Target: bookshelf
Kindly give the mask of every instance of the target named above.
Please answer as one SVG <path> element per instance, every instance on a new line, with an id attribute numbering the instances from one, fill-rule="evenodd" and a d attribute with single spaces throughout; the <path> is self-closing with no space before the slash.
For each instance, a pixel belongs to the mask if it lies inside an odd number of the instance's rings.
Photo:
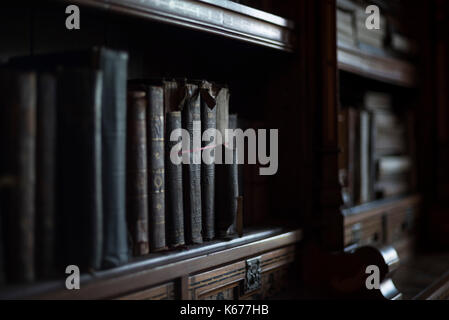
<path id="1" fill-rule="evenodd" d="M 186 0 L 168 1 L 146 0 L 49 0 L 45 1 L 23 1 L 28 7 L 24 16 L 21 6 L 1 4 L 0 18 L 9 24 L 8 32 L 0 29 L 0 39 L 4 39 L 5 50 L 0 49 L 0 58 L 4 60 L 17 55 L 31 55 L 56 51 L 85 49 L 94 46 L 105 46 L 129 52 L 128 79 L 157 78 L 206 79 L 228 85 L 232 97 L 230 111 L 236 113 L 255 127 L 279 129 L 279 170 L 275 176 L 252 178 L 248 181 L 252 202 L 244 202 L 244 236 L 230 240 L 212 240 L 199 245 L 190 245 L 177 249 L 131 258 L 127 264 L 112 269 L 82 273 L 80 292 L 64 290 L 64 275 L 26 285 L 0 286 L 0 298 L 65 299 L 258 299 L 281 293 L 288 298 L 310 298 L 305 288 L 315 281 L 320 285 L 333 278 L 321 266 L 336 265 L 335 272 L 347 276 L 348 265 L 373 254 L 351 254 L 354 249 L 375 245 L 393 245 L 403 260 L 411 256 L 415 247 L 415 226 L 419 225 L 421 208 L 424 201 L 422 190 L 413 188 L 404 194 L 343 206 L 339 157 L 344 147 L 340 144 L 339 116 L 342 106 L 342 89 L 350 91 L 353 97 L 360 100 L 366 90 L 382 91 L 404 101 L 423 104 L 415 92 L 422 89 L 421 70 L 416 61 L 382 48 L 371 50 L 359 45 L 348 45 L 339 41 L 337 11 L 341 1 L 328 0 L 280 1 L 276 15 L 230 1 L 220 0 Z M 78 33 L 63 29 L 64 7 L 69 4 L 79 4 L 82 14 L 82 26 Z M 261 265 L 257 278 L 249 279 L 245 271 L 253 265 Z M 407 115 L 426 108 L 411 103 L 403 108 Z M 315 245 L 318 249 L 310 254 L 304 243 Z M 258 283 L 257 289 L 249 290 L 247 285 L 249 281 Z M 346 12 L 357 7 L 343 1 Z M 393 284 L 388 281 L 393 297 L 398 296 Z M 344 297 L 346 293 L 340 292 L 331 297 Z M 305 270 L 313 270 L 310 277 Z M 318 298 L 326 295 L 319 291 Z"/>
<path id="2" fill-rule="evenodd" d="M 254 196 L 261 195 L 260 204 L 255 203 L 248 206 L 243 236 L 232 240 L 212 240 L 200 245 L 193 245 L 131 259 L 127 264 L 116 268 L 81 274 L 82 294 L 65 290 L 63 281 L 50 279 L 27 285 L 8 285 L 0 288 L 0 297 L 7 299 L 27 298 L 38 299 L 90 299 L 139 297 L 143 299 L 154 298 L 164 291 L 163 299 L 204 299 L 227 294 L 230 286 L 234 297 L 269 297 L 268 293 L 278 292 L 290 286 L 285 279 L 298 279 L 293 268 L 299 257 L 298 245 L 302 240 L 302 220 L 306 196 L 291 197 L 302 183 L 299 177 L 303 169 L 296 168 L 296 163 L 287 163 L 288 155 L 300 155 L 304 136 L 293 127 L 302 112 L 298 107 L 301 96 L 291 88 L 298 86 L 297 65 L 302 59 L 297 47 L 298 26 L 291 20 L 228 1 L 215 0 L 187 1 L 57 1 L 27 2 L 30 17 L 20 15 L 20 8 L 9 3 L 2 12 L 16 34 L 27 33 L 22 41 L 2 35 L 10 44 L 9 49 L 0 53 L 4 60 L 14 56 L 83 49 L 96 45 L 104 45 L 129 52 L 129 78 L 186 77 L 193 79 L 209 79 L 228 84 L 234 100 L 231 110 L 252 121 L 262 122 L 268 128 L 278 128 L 295 139 L 294 152 L 290 151 L 292 144 L 280 141 L 280 162 L 283 167 L 277 176 L 257 179 Z M 63 30 L 61 14 L 68 3 L 80 5 L 83 22 L 79 33 Z M 248 279 L 243 271 L 252 258 L 261 263 L 261 282 L 256 290 L 246 291 L 244 285 Z M 210 286 L 207 292 L 195 287 L 194 277 L 207 277 L 213 271 L 213 278 L 222 277 L 223 281 Z M 287 124 L 275 111 L 275 103 L 293 116 Z M 256 97 L 253 93 L 269 87 L 273 89 Z M 237 273 L 231 280 L 225 276 L 231 271 Z M 290 188 L 266 191 L 280 185 Z M 208 52 L 200 48 L 205 43 L 210 46 Z M 268 61 L 269 65 L 261 69 L 260 64 Z M 246 222 L 251 218 L 260 222 Z M 288 95 L 280 94 L 286 90 Z"/>

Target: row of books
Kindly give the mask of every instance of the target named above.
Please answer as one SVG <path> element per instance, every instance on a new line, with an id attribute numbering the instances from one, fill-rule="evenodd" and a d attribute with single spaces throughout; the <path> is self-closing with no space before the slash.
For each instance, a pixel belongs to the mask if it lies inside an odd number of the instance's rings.
<path id="1" fill-rule="evenodd" d="M 211 136 L 209 141 L 202 141 L 200 147 L 195 145 L 194 138 L 202 136 L 208 129 L 215 129 L 224 137 L 226 128 L 237 129 L 237 116 L 229 113 L 229 88 L 205 81 L 192 81 L 184 80 L 162 81 L 135 80 L 131 82 L 128 92 L 128 178 L 128 218 L 133 244 L 134 255 L 144 255 L 150 251 L 154 252 L 164 250 L 168 247 L 174 248 L 188 244 L 199 244 L 217 237 L 223 238 L 236 236 L 236 224 L 239 189 L 235 146 L 216 145 L 216 136 Z M 190 140 L 186 149 L 182 144 L 186 142 L 179 140 L 172 141 L 171 134 L 182 129 L 188 130 Z M 224 159 L 226 152 L 232 152 L 233 162 L 226 165 Z M 181 158 L 181 153 L 185 162 L 172 161 L 173 153 Z M 205 152 L 210 156 L 210 162 L 202 161 Z M 220 164 L 215 164 L 216 157 L 221 156 Z M 215 152 L 221 147 L 221 153 Z M 148 232 L 145 226 L 150 226 Z"/>
<path id="2" fill-rule="evenodd" d="M 0 160 L 0 283 L 22 283 L 55 276 L 68 265 L 77 265 L 83 271 L 107 269 L 127 263 L 132 255 L 141 255 L 187 244 L 193 244 L 219 237 L 235 237 L 238 202 L 238 167 L 235 163 L 218 165 L 190 164 L 175 164 L 169 160 L 169 152 L 175 143 L 166 137 L 173 129 L 184 128 L 194 136 L 192 121 L 200 121 L 202 130 L 213 128 L 220 130 L 237 127 L 237 116 L 229 114 L 229 91 L 228 87 L 201 81 L 127 80 L 128 53 L 102 48 L 96 48 L 80 52 L 60 53 L 13 58 L 0 68 L 0 146 L 2 153 Z M 200 157 L 203 149 L 189 148 L 189 156 Z M 227 152 L 236 153 L 235 149 L 221 146 Z"/>
<path id="3" fill-rule="evenodd" d="M 391 98 L 388 94 L 377 92 L 367 92 L 364 97 L 363 107 L 344 107 L 339 115 L 339 137 L 342 150 L 339 160 L 340 174 L 340 182 L 343 188 L 343 198 L 345 205 L 350 206 L 359 204 L 382 198 L 404 194 L 410 191 L 411 183 L 412 159 L 409 151 L 406 125 L 407 121 L 393 111 Z"/>
<path id="4" fill-rule="evenodd" d="M 412 55 L 416 52 L 416 45 L 414 41 L 398 31 L 395 27 L 393 23 L 389 23 L 385 12 L 379 11 L 379 29 L 371 29 L 366 27 L 366 22 L 372 13 L 366 13 L 366 8 L 368 5 L 363 6 L 359 3 L 355 3 L 347 0 L 338 1 L 337 16 L 337 38 L 339 43 L 354 47 L 358 47 L 362 49 L 367 48 L 371 51 L 380 52 L 384 49 L 388 49 L 399 54 Z M 373 21 L 370 18 L 369 22 Z"/>

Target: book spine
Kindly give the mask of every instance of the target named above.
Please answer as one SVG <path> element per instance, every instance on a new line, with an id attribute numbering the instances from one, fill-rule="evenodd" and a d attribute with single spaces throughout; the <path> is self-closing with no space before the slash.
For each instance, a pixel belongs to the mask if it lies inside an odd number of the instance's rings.
<path id="1" fill-rule="evenodd" d="M 0 117 L 2 134 L 0 138 L 2 142 L 0 146 L 3 154 L 0 161 L 0 173 L 1 189 L 0 202 L 6 240 L 5 256 L 6 270 L 8 281 L 15 282 L 32 282 L 35 276 L 34 249 L 35 189 L 35 150 L 36 128 L 36 75 L 32 73 L 5 71 L 1 76 L 2 101 L 0 103 Z"/>
<path id="2" fill-rule="evenodd" d="M 100 48 L 99 66 L 103 73 L 104 81 L 102 99 L 102 142 L 103 166 L 102 177 L 104 206 L 104 246 L 103 267 L 108 268 L 115 267 L 127 262 L 128 256 L 126 221 L 126 108 L 127 70 L 128 55 L 124 53 Z"/>
<path id="3" fill-rule="evenodd" d="M 234 136 L 232 141 L 229 140 L 229 145 L 223 146 L 225 157 L 232 157 L 232 162 L 221 164 L 219 179 L 216 182 L 224 187 L 219 198 L 217 198 L 217 208 L 220 208 L 217 212 L 217 226 L 218 236 L 221 238 L 231 237 L 235 235 L 235 228 L 238 206 L 238 198 L 239 194 L 238 185 L 238 172 L 237 155 L 236 140 Z M 229 129 L 236 129 L 237 123 L 237 115 L 229 115 Z"/>
<path id="4" fill-rule="evenodd" d="M 216 138 L 214 135 L 210 141 L 202 141 L 202 152 L 207 153 L 210 157 L 211 163 L 201 163 L 201 188 L 202 210 L 202 232 L 204 240 L 212 240 L 215 236 L 215 171 L 214 146 L 216 142 Z M 207 103 L 208 98 L 214 99 L 210 95 L 208 90 L 203 90 L 201 97 L 201 123 L 202 131 L 204 132 L 209 129 L 216 129 L 216 112 L 215 101 L 211 104 Z"/>
<path id="5" fill-rule="evenodd" d="M 149 239 L 151 251 L 159 251 L 166 248 L 165 227 L 165 199 L 164 144 L 164 116 L 163 93 L 163 88 L 158 86 L 148 86 L 148 117 L 147 121 L 148 149 L 149 181 L 148 180 L 149 192 L 149 199 L 150 213 L 149 217 L 150 225 L 150 234 Z"/>
<path id="6" fill-rule="evenodd" d="M 132 250 L 135 256 L 139 256 L 144 255 L 149 253 L 148 217 L 148 184 L 147 161 L 147 142 L 146 119 L 146 93 L 141 91 L 131 91 L 128 95 L 127 155 L 127 212 L 128 224 L 132 239 Z"/>
<path id="7" fill-rule="evenodd" d="M 187 97 L 183 109 L 182 117 L 183 121 L 183 128 L 188 131 L 190 138 L 190 142 L 187 148 L 183 148 L 184 156 L 188 156 L 189 160 L 188 164 L 183 164 L 183 179 L 184 185 L 183 189 L 184 193 L 185 233 L 188 242 L 192 244 L 197 244 L 202 243 L 202 224 L 201 201 L 201 151 L 199 147 L 194 144 L 194 137 L 201 137 L 201 125 L 200 96 L 196 85 L 186 84 Z"/>
<path id="8" fill-rule="evenodd" d="M 82 270 L 101 269 L 103 242 L 103 236 L 102 168 L 101 101 L 103 74 L 99 71 L 80 69 L 63 71 L 58 81 L 58 105 L 64 106 L 64 110 L 59 110 L 58 119 L 61 125 L 61 132 L 58 138 L 58 145 L 61 158 L 58 171 L 59 175 L 58 182 L 61 193 L 60 201 L 63 227 L 64 251 L 66 255 L 63 263 L 64 267 L 69 264 L 78 265 Z"/>
<path id="9" fill-rule="evenodd" d="M 38 76 L 37 107 L 37 121 L 36 162 L 36 230 L 35 228 L 36 235 L 35 239 L 36 247 L 36 272 L 39 277 L 44 278 L 49 276 L 54 266 L 54 258 L 55 250 L 54 235 L 55 231 L 54 221 L 56 197 L 55 175 L 56 129 L 56 77 L 51 74 L 45 73 Z"/>
<path id="10" fill-rule="evenodd" d="M 176 164 L 171 161 L 170 156 L 171 152 L 175 146 L 182 142 L 179 141 L 170 141 L 170 134 L 174 131 L 182 128 L 181 112 L 176 111 L 166 113 L 166 166 L 167 196 L 166 200 L 167 210 L 167 227 L 168 235 L 167 233 L 168 244 L 172 247 L 180 246 L 185 244 L 184 229 L 183 191 L 182 180 L 182 163 Z"/>

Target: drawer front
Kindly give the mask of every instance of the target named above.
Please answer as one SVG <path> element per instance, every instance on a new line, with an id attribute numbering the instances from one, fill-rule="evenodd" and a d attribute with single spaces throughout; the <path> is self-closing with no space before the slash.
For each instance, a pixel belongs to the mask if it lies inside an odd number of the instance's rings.
<path id="1" fill-rule="evenodd" d="M 286 278 L 288 266 L 294 261 L 295 255 L 295 247 L 291 246 L 266 253 L 260 256 L 240 261 L 208 271 L 194 275 L 189 277 L 188 282 L 189 299 L 203 299 L 208 300 L 212 299 L 223 300 L 246 299 L 255 298 L 266 298 L 275 294 L 283 288 L 281 281 Z"/>
<path id="2" fill-rule="evenodd" d="M 383 230 L 383 219 L 381 215 L 350 224 L 345 227 L 345 245 L 357 244 L 360 245 L 378 244 L 382 243 L 384 235 Z"/>
<path id="3" fill-rule="evenodd" d="M 417 208 L 410 206 L 408 207 L 396 208 L 388 213 L 386 219 L 386 239 L 388 243 L 395 242 L 412 233 L 415 223 L 417 212 Z"/>
<path id="4" fill-rule="evenodd" d="M 173 300 L 175 297 L 175 287 L 173 281 L 165 284 L 154 287 L 133 293 L 117 298 L 120 300 Z"/>

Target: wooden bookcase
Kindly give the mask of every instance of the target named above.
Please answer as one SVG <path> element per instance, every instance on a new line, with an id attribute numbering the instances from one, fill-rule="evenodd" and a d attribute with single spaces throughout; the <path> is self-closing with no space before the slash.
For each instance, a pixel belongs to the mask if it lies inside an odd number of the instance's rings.
<path id="1" fill-rule="evenodd" d="M 85 48 L 95 45 L 103 45 L 129 52 L 129 78 L 175 78 L 206 79 L 228 84 L 231 92 L 231 110 L 246 120 L 279 130 L 279 169 L 276 175 L 255 181 L 253 187 L 255 201 L 244 214 L 248 219 L 243 237 L 229 241 L 214 241 L 180 250 L 157 253 L 133 260 L 122 267 L 82 275 L 80 291 L 64 290 L 64 280 L 41 281 L 34 284 L 0 288 L 0 298 L 71 299 L 237 299 L 266 298 L 282 292 L 292 292 L 288 297 L 311 297 L 300 292 L 307 285 L 301 270 L 320 265 L 320 261 L 303 250 L 304 242 L 317 244 L 321 252 L 343 254 L 356 246 L 393 244 L 401 257 L 408 257 L 415 245 L 408 212 L 419 213 L 422 207 L 424 190 L 419 188 L 409 195 L 381 200 L 343 209 L 338 161 L 340 151 L 338 127 L 341 83 L 351 78 L 358 90 L 375 85 L 401 94 L 421 88 L 429 94 L 430 90 L 420 83 L 421 70 L 416 64 L 400 58 L 337 44 L 336 16 L 337 4 L 335 0 L 317 0 L 286 1 L 276 15 L 225 0 L 186 0 L 168 1 L 146 0 L 69 0 L 25 1 L 27 10 L 15 4 L 1 4 L 0 19 L 10 27 L 0 29 L 0 38 L 6 49 L 0 49 L 0 61 L 12 56 Z M 81 10 L 81 30 L 65 30 L 65 7 L 70 4 L 79 5 Z M 246 271 L 255 263 L 259 265 L 257 289 L 247 290 L 246 283 L 250 280 Z M 416 107 L 418 114 L 423 112 L 422 102 Z"/>
<path id="2" fill-rule="evenodd" d="M 55 280 L 39 281 L 30 285 L 10 285 L 0 289 L 0 298 L 75 299 L 121 298 L 128 299 L 219 299 L 223 297 L 238 299 L 265 298 L 280 293 L 290 282 L 290 288 L 295 288 L 299 245 L 303 237 L 302 226 L 306 208 L 311 206 L 311 199 L 302 191 L 308 188 L 303 175 L 307 170 L 301 163 L 305 162 L 304 155 L 312 144 L 303 145 L 306 129 L 296 130 L 307 122 L 302 105 L 305 81 L 301 75 L 301 67 L 307 65 L 300 50 L 301 26 L 296 22 L 303 13 L 297 4 L 296 19 L 288 19 L 232 2 L 219 0 L 133 1 L 80 0 L 76 1 L 23 1 L 27 9 L 15 4 L 4 4 L 0 16 L 11 28 L 0 35 L 5 41 L 6 50 L 0 50 L 0 59 L 5 60 L 12 56 L 82 49 L 99 44 L 129 52 L 128 78 L 176 78 L 205 79 L 227 84 L 231 93 L 231 110 L 247 121 L 261 123 L 266 128 L 277 128 L 281 133 L 279 152 L 279 170 L 276 175 L 255 181 L 254 194 L 255 203 L 248 206 L 245 229 L 242 237 L 229 241 L 216 240 L 177 250 L 150 254 L 141 258 L 135 258 L 123 267 L 81 275 L 81 290 L 70 291 L 65 289 L 64 273 Z M 69 30 L 65 28 L 65 7 L 70 4 L 79 5 L 81 14 L 81 30 Z M 256 279 L 249 279 L 245 270 L 255 263 L 259 265 Z M 254 280 L 257 286 L 249 290 L 244 285 L 250 280 Z M 206 288 L 197 285 L 198 281 L 212 283 Z"/>

